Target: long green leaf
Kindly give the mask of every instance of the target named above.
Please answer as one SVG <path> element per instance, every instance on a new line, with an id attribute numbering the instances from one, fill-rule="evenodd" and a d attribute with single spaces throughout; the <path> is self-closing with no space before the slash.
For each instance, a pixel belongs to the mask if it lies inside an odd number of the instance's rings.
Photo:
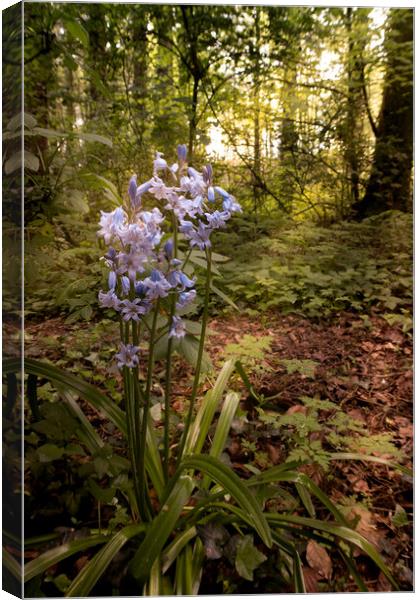
<path id="1" fill-rule="evenodd" d="M 66 593 L 66 597 L 86 597 L 92 589 L 109 565 L 112 560 L 126 543 L 130 539 L 144 531 L 146 527 L 145 523 L 144 524 L 130 525 L 117 532 L 108 542 L 89 562 L 79 573 L 75 579 L 73 580 Z"/>
<path id="2" fill-rule="evenodd" d="M 287 471 L 287 463 L 284 464 L 273 467 L 262 473 L 249 479 L 246 483 L 247 486 L 251 486 L 258 485 L 258 483 L 274 483 L 282 481 L 296 484 L 304 486 L 323 503 L 326 508 L 330 511 L 337 521 L 346 526 L 348 525 L 347 521 L 343 515 L 331 501 L 325 493 L 307 476 L 303 473 L 295 471 Z"/>
<path id="3" fill-rule="evenodd" d="M 175 529 L 177 521 L 184 507 L 190 496 L 194 486 L 192 478 L 187 476 L 180 476 L 165 503 L 150 525 L 144 540 L 138 549 L 130 564 L 130 570 L 135 578 L 144 581 L 148 578 L 154 562 L 166 543 L 169 537 Z"/>
<path id="4" fill-rule="evenodd" d="M 391 573 L 378 552 L 364 537 L 357 532 L 340 524 L 327 522 L 293 515 L 287 515 L 271 513 L 266 513 L 267 521 L 273 525 L 282 526 L 289 524 L 297 525 L 326 532 L 336 536 L 351 544 L 356 546 L 368 555 L 376 564 L 394 588 L 398 591 L 398 586 Z"/>
<path id="5" fill-rule="evenodd" d="M 310 494 L 305 486 L 300 483 L 296 483 L 295 486 L 298 493 L 304 506 L 309 514 L 310 517 L 314 518 L 316 517 L 315 508 L 314 508 Z"/>
<path id="6" fill-rule="evenodd" d="M 209 391 L 204 398 L 189 432 L 185 445 L 184 454 L 199 453 L 203 446 L 221 398 L 227 384 L 234 368 L 233 360 L 229 360 L 224 365 L 218 377 L 212 390 Z"/>
<path id="7" fill-rule="evenodd" d="M 191 546 L 187 545 L 178 557 L 176 565 L 175 583 L 177 595 L 184 596 L 189 596 L 193 595 L 192 586 L 192 553 Z"/>
<path id="8" fill-rule="evenodd" d="M 290 555 L 293 561 L 293 578 L 295 593 L 306 593 L 306 589 L 305 586 L 301 560 L 299 554 L 293 544 L 284 539 L 280 536 L 278 532 L 273 532 L 273 541 L 283 550 Z"/>
<path id="9" fill-rule="evenodd" d="M 231 425 L 240 401 L 240 395 L 235 392 L 229 392 L 226 396 L 218 421 L 210 451 L 210 455 L 216 458 L 219 458 L 224 449 Z"/>
<path id="10" fill-rule="evenodd" d="M 102 535 L 98 535 L 72 541 L 53 548 L 45 552 L 36 558 L 24 565 L 24 581 L 26 582 L 34 577 L 43 573 L 51 566 L 79 552 L 96 545 L 105 543 L 109 538 Z"/>
<path id="11" fill-rule="evenodd" d="M 380 464 L 385 465 L 393 469 L 400 471 L 409 477 L 413 477 L 413 472 L 408 468 L 383 458 L 379 457 L 356 453 L 334 452 L 336 453 L 331 453 L 330 458 L 332 460 L 356 460 L 361 461 L 372 462 Z"/>
<path id="12" fill-rule="evenodd" d="M 240 395 L 235 392 L 229 392 L 226 396 L 217 424 L 209 455 L 219 459 L 224 449 L 231 425 L 240 401 Z M 207 488 L 209 484 L 209 479 L 206 475 L 203 480 L 203 487 Z"/>
<path id="13" fill-rule="evenodd" d="M 102 135 L 91 133 L 80 133 L 78 132 L 74 134 L 81 139 L 90 142 L 97 142 L 108 146 L 112 148 L 113 144 L 112 141 L 108 138 Z"/>
<path id="14" fill-rule="evenodd" d="M 214 481 L 220 485 L 236 500 L 239 505 L 251 518 L 254 528 L 268 547 L 272 547 L 272 542 L 270 529 L 257 501 L 237 475 L 230 469 L 218 460 L 210 456 L 195 455 L 184 458 L 179 468 L 186 469 L 193 469 L 198 470 L 207 475 Z"/>
<path id="15" fill-rule="evenodd" d="M 81 431 L 79 431 L 79 438 L 82 433 L 83 440 L 91 453 L 95 453 L 99 449 L 103 447 L 104 443 L 83 412 L 76 400 L 68 391 L 58 384 L 56 384 L 57 389 L 59 392 L 61 397 L 79 421 L 81 426 Z"/>
<path id="16" fill-rule="evenodd" d="M 158 450 L 158 446 L 154 432 L 152 419 L 151 419 L 149 414 L 148 419 L 148 424 L 146 442 L 145 465 L 158 497 L 160 499 L 162 498 L 164 490 L 164 478 L 161 458 Z"/>
<path id="17" fill-rule="evenodd" d="M 258 402 L 262 402 L 263 400 L 259 394 L 256 391 L 254 387 L 250 381 L 242 364 L 238 359 L 235 363 L 235 368 L 237 372 L 241 378 L 245 386 L 249 392 Z"/>
<path id="18" fill-rule="evenodd" d="M 212 284 L 211 283 L 210 289 L 217 295 L 227 304 L 229 305 L 236 310 L 239 311 L 240 309 L 230 297 L 218 288 Z"/>
<path id="19" fill-rule="evenodd" d="M 203 567 L 203 563 L 205 558 L 205 553 L 204 546 L 200 538 L 196 538 L 194 545 L 192 556 L 192 563 L 191 567 L 192 577 L 192 595 L 198 595 L 199 588 L 200 586 Z"/>
<path id="20" fill-rule="evenodd" d="M 162 557 L 162 573 L 165 574 L 182 550 L 186 545 L 191 540 L 197 535 L 197 531 L 194 525 L 188 529 L 180 533 L 167 548 L 164 553 Z"/>
<path id="21" fill-rule="evenodd" d="M 3 547 L 2 550 L 3 567 L 4 567 L 14 576 L 17 581 L 21 582 L 22 572 L 21 564 Z"/>
<path id="22" fill-rule="evenodd" d="M 144 591 L 143 595 L 148 596 L 152 596 L 157 597 L 161 595 L 162 591 L 162 577 L 159 556 L 153 564 L 148 582 L 144 586 Z"/>
<path id="23" fill-rule="evenodd" d="M 84 176 L 87 181 L 93 185 L 99 185 L 104 190 L 109 200 L 116 206 L 120 206 L 123 202 L 119 195 L 117 187 L 110 181 L 101 175 L 90 173 Z"/>
<path id="24" fill-rule="evenodd" d="M 83 26 L 78 20 L 71 18 L 67 18 L 63 20 L 64 25 L 72 37 L 80 41 L 85 48 L 89 48 L 89 34 Z"/>
<path id="25" fill-rule="evenodd" d="M 75 392 L 99 412 L 107 418 L 121 431 L 126 435 L 126 427 L 124 413 L 117 405 L 104 394 L 100 392 L 93 386 L 85 382 L 76 376 L 66 371 L 43 362 L 32 359 L 26 358 L 24 362 L 24 368 L 26 373 L 31 373 L 47 379 L 54 383 L 61 385 Z M 8 359 L 3 362 L 3 372 L 19 372 L 21 367 L 20 359 Z"/>
<path id="26" fill-rule="evenodd" d="M 67 389 L 76 393 L 100 413 L 107 418 L 125 435 L 127 435 L 126 421 L 124 412 L 109 398 L 94 387 L 71 373 L 43 362 L 32 359 L 25 359 L 24 368 L 26 373 L 35 375 L 46 378 L 56 385 L 59 390 Z M 153 441 L 153 434 L 149 431 L 145 457 L 146 469 L 160 497 L 161 497 L 163 488 L 163 473 L 160 458 L 157 452 L 156 445 Z M 8 373 L 20 372 L 21 364 L 20 359 L 7 359 L 3 361 L 3 372 Z"/>
<path id="27" fill-rule="evenodd" d="M 339 553 L 358 587 L 361 592 L 367 592 L 369 591 L 362 579 L 353 560 L 343 549 L 339 548 Z"/>

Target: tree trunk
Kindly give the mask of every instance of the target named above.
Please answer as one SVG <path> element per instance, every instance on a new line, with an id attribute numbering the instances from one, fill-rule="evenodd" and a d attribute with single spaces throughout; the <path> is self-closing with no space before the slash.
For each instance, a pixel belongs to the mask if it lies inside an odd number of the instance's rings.
<path id="1" fill-rule="evenodd" d="M 193 90 L 191 104 L 191 111 L 189 123 L 189 132 L 188 155 L 190 160 L 192 160 L 194 153 L 194 148 L 196 136 L 197 126 L 197 118 L 198 96 L 198 90 L 200 79 L 200 77 L 194 74 L 193 79 Z"/>
<path id="2" fill-rule="evenodd" d="M 133 34 L 134 52 L 133 83 L 133 96 L 135 108 L 136 131 L 138 144 L 143 145 L 148 114 L 147 107 L 148 85 L 148 51 L 147 30 L 148 16 L 145 11 L 145 7 L 140 6 L 140 10 L 134 12 Z"/>
<path id="3" fill-rule="evenodd" d="M 261 60 L 260 51 L 261 36 L 260 27 L 260 11 L 259 7 L 254 7 L 255 34 L 255 62 L 253 71 L 254 113 L 253 117 L 254 123 L 254 140 L 253 173 L 252 182 L 254 202 L 254 215 L 256 217 L 261 200 L 261 143 L 260 120 L 260 64 Z"/>
<path id="4" fill-rule="evenodd" d="M 387 67 L 385 75 L 383 95 L 372 167 L 364 198 L 354 206 L 355 216 L 359 219 L 391 209 L 409 210 L 411 203 L 411 174 L 413 158 L 413 90 L 412 86 L 413 72 L 413 9 L 392 9 L 385 41 L 387 56 Z"/>
<path id="5" fill-rule="evenodd" d="M 348 97 L 344 139 L 344 158 L 348 169 L 350 184 L 351 205 L 356 205 L 360 200 L 360 172 L 363 159 L 363 123 L 362 116 L 364 112 L 364 99 L 363 95 L 364 77 L 364 61 L 363 56 L 366 44 L 367 14 L 365 9 L 357 9 L 347 8 L 345 18 L 348 40 L 347 71 L 347 79 Z"/>

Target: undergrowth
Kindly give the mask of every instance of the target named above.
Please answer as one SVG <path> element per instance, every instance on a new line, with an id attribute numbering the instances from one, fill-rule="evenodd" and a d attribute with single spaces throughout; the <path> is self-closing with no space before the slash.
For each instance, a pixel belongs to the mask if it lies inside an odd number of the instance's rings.
<path id="1" fill-rule="evenodd" d="M 222 252 L 229 253 L 235 258 L 224 266 L 224 280 L 226 288 L 237 304 L 251 314 L 257 314 L 271 308 L 278 308 L 284 313 L 300 313 L 307 317 L 327 317 L 343 309 L 365 313 L 370 307 L 378 306 L 390 323 L 399 325 L 407 332 L 411 327 L 410 311 L 412 300 L 412 216 L 395 211 L 390 211 L 359 223 L 345 222 L 327 227 L 317 226 L 310 222 L 294 223 L 272 229 L 263 228 L 254 239 L 250 225 L 248 241 L 243 242 L 243 231 L 236 233 L 218 233 Z"/>

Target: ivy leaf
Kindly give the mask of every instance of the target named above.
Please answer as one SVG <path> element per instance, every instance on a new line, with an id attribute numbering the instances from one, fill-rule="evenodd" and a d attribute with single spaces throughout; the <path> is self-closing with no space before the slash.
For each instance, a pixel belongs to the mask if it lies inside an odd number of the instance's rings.
<path id="1" fill-rule="evenodd" d="M 238 542 L 235 562 L 235 566 L 238 573 L 241 577 L 250 581 L 253 581 L 253 571 L 268 558 L 254 546 L 253 537 L 252 535 L 246 535 Z"/>

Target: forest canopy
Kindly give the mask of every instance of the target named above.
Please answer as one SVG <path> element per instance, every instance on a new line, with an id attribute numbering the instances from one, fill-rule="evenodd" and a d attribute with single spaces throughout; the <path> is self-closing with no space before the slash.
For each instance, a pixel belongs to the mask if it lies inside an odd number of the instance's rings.
<path id="1" fill-rule="evenodd" d="M 128 174 L 148 172 L 156 151 L 171 153 L 178 143 L 187 143 L 190 163 L 211 160 L 230 188 L 251 211 L 265 213 L 276 210 L 292 215 L 327 221 L 353 216 L 363 216 L 387 209 L 409 209 L 412 150 L 412 54 L 413 18 L 412 9 L 230 6 L 118 4 L 67 4 L 29 3 L 26 11 L 25 60 L 26 111 L 36 119 L 36 126 L 46 129 L 31 150 L 41 161 L 36 173 L 52 172 L 48 183 L 43 179 L 28 199 L 28 215 L 46 212 L 66 197 L 83 211 L 92 203 L 79 193 L 80 181 L 89 173 L 108 178 L 122 195 Z M 105 136 L 113 148 L 93 144 L 94 138 L 83 138 L 87 133 Z"/>

